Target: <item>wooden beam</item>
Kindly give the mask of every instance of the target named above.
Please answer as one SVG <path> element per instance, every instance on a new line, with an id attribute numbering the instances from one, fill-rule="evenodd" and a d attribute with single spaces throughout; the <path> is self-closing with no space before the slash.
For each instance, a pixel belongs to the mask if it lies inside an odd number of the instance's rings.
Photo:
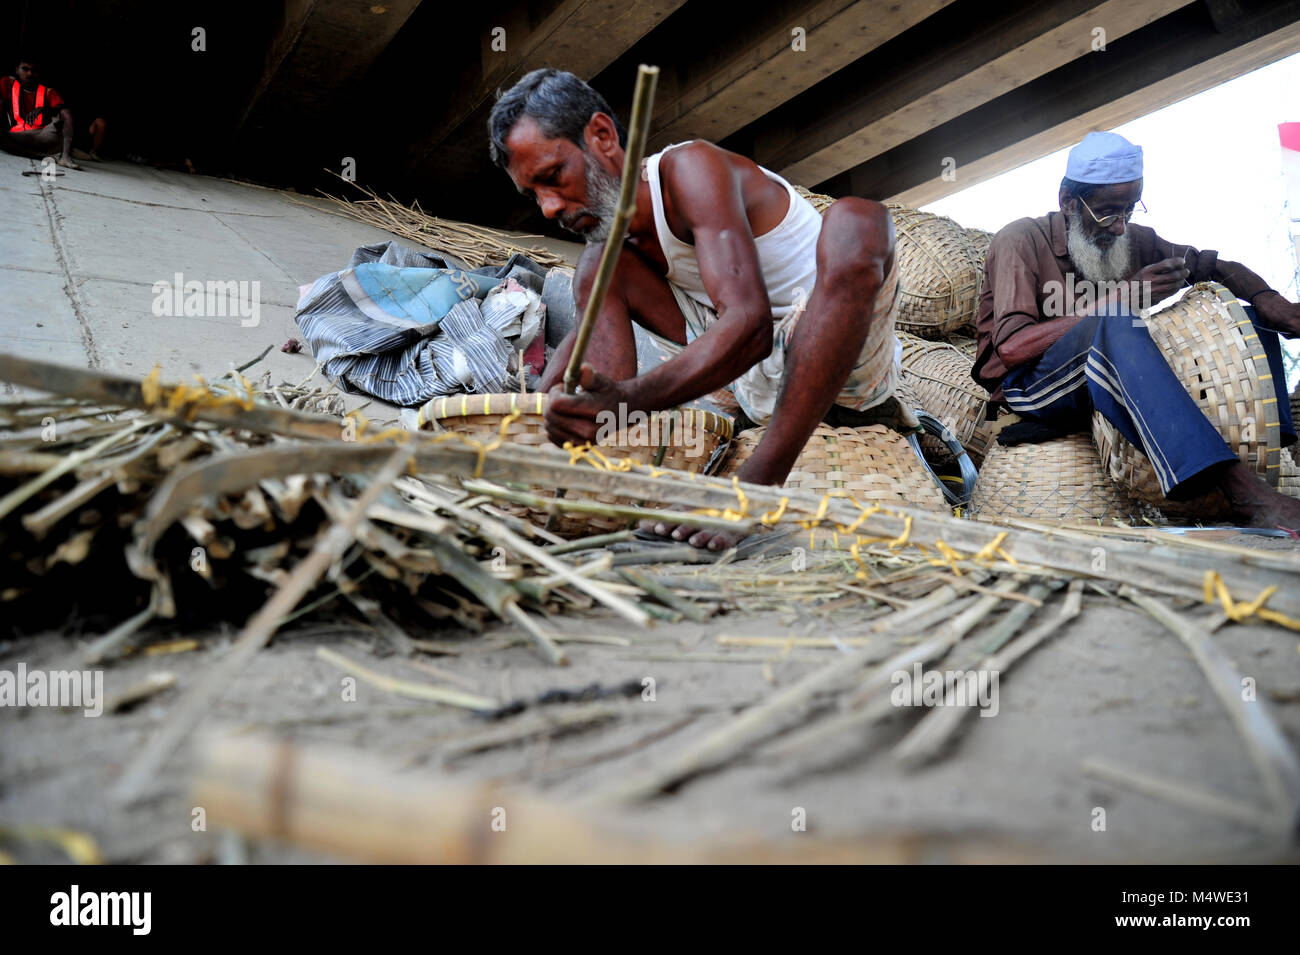
<path id="1" fill-rule="evenodd" d="M 249 94 L 247 103 L 239 116 L 237 129 L 244 126 L 299 37 L 316 0 L 281 0 L 273 32 L 266 49 L 263 66 Z"/>
<path id="2" fill-rule="evenodd" d="M 440 159 L 444 143 L 471 138 L 480 155 L 486 156 L 485 122 L 498 88 L 507 88 L 532 69 L 548 66 L 563 68 L 588 81 L 680 7 L 686 0 L 641 0 L 632 4 L 603 0 L 565 0 L 535 27 L 505 27 L 505 50 L 493 50 L 490 30 L 480 37 L 483 47 L 480 69 L 475 77 L 467 78 L 450 97 L 446 108 L 428 123 L 432 131 L 413 144 L 408 155 L 408 168 L 432 167 L 433 160 Z"/>
<path id="3" fill-rule="evenodd" d="M 949 183 L 937 176 L 893 193 L 889 199 L 915 206 L 924 205 L 1078 142 L 1089 130 L 1114 128 L 1300 51 L 1300 21 L 1243 43 L 1225 42 L 1225 51 L 1168 74 L 1153 82 L 1148 82 L 1119 96 L 1105 97 L 1103 102 L 1090 108 L 1082 96 L 1071 101 L 1084 110 L 1031 135 L 1021 136 L 1013 129 L 1002 135 L 1007 143 L 969 160 L 958 156 L 958 179 Z"/>
<path id="4" fill-rule="evenodd" d="M 283 122 L 300 134 L 305 133 L 304 117 L 315 117 L 328 113 L 348 87 L 361 80 L 417 7 L 421 0 L 386 0 L 381 4 L 362 3 L 355 0 L 281 0 L 283 12 L 268 49 L 265 66 L 240 121 L 240 128 L 270 127 Z"/>
<path id="5" fill-rule="evenodd" d="M 723 57 L 702 64 L 684 63 L 688 74 L 675 96 L 661 98 L 654 117 L 651 140 L 653 150 L 683 139 L 702 138 L 716 142 L 811 87 L 946 6 L 953 0 L 915 0 L 889 6 L 852 0 L 813 0 L 799 4 L 754 11 L 742 35 L 728 35 Z M 802 50 L 795 50 L 795 28 L 803 29 Z"/>
<path id="6" fill-rule="evenodd" d="M 1075 59 L 1091 54 L 1100 28 L 1107 44 L 1186 4 L 1184 0 L 1061 0 L 1048 4 L 1010 5 L 959 30 L 964 20 L 946 26 L 941 15 L 919 44 L 880 63 L 866 56 L 825 88 L 817 87 L 786 104 L 765 121 L 754 142 L 755 160 L 795 182 L 816 184 L 911 139 Z M 968 11 L 954 9 L 954 15 L 969 17 Z M 937 173 L 941 156 L 934 159 Z"/>

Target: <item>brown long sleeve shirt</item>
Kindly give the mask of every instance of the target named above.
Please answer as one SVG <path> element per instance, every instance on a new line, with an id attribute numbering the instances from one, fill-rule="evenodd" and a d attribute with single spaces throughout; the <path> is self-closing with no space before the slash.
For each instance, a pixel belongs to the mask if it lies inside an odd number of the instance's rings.
<path id="1" fill-rule="evenodd" d="M 984 283 L 977 315 L 977 355 L 971 376 L 998 398 L 1002 379 L 1010 369 L 1003 357 L 1003 350 L 1012 337 L 1031 325 L 1077 312 L 1083 305 L 1080 296 L 1069 302 L 1068 295 L 1082 284 L 1082 276 L 1069 276 L 1074 269 L 1068 255 L 1065 216 L 1058 210 L 1040 218 L 1024 218 L 1005 226 L 992 240 L 986 257 Z M 1134 271 L 1173 256 L 1185 256 L 1190 282 L 1216 281 L 1247 302 L 1270 287 L 1263 279 L 1239 263 L 1219 259 L 1217 251 L 1204 251 L 1185 245 L 1176 245 L 1158 236 L 1151 228 L 1130 223 L 1126 227 L 1131 233 L 1135 259 Z"/>

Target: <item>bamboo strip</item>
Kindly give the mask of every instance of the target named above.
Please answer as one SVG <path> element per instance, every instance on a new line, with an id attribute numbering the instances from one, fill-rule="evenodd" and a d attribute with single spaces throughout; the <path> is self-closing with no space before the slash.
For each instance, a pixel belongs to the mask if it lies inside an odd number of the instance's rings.
<path id="1" fill-rule="evenodd" d="M 1288 835 L 1294 820 L 1282 814 L 1274 813 L 1207 791 L 1196 788 L 1184 782 L 1171 780 L 1128 768 L 1094 757 L 1083 761 L 1082 768 L 1085 775 L 1133 790 L 1142 794 L 1193 810 L 1218 816 L 1281 836 Z"/>
<path id="2" fill-rule="evenodd" d="M 326 647 L 318 646 L 316 652 L 318 657 L 355 676 L 367 684 L 396 695 L 426 700 L 450 706 L 485 712 L 497 709 L 500 704 L 493 699 L 464 691 L 394 678 L 367 668 Z"/>

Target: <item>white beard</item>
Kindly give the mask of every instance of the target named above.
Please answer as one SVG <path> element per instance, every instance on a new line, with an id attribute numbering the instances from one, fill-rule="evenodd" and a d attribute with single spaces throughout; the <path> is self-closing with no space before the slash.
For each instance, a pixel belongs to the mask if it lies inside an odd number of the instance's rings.
<path id="1" fill-rule="evenodd" d="M 605 242 L 611 232 L 620 194 L 621 179 L 610 174 L 594 160 L 589 159 L 587 163 L 586 182 L 588 197 L 587 211 L 598 220 L 598 224 L 583 235 L 588 244 Z"/>
<path id="2" fill-rule="evenodd" d="M 1092 283 L 1113 282 L 1127 279 L 1131 274 L 1132 255 L 1131 234 L 1126 228 L 1124 233 L 1107 246 L 1101 245 L 1085 233 L 1081 211 L 1065 212 L 1067 224 L 1067 246 L 1069 257 L 1080 277 Z"/>

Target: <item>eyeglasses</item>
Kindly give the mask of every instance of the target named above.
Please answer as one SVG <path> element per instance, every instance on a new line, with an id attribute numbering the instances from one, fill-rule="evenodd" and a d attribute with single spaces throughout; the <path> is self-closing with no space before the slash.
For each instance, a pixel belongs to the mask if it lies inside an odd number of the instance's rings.
<path id="1" fill-rule="evenodd" d="M 1099 218 L 1091 209 L 1083 198 L 1079 196 L 1079 201 L 1089 213 L 1099 227 L 1108 228 L 1121 220 L 1127 222 L 1139 211 L 1145 214 L 1149 211 L 1140 198 L 1135 206 L 1124 213 L 1105 216 Z"/>

